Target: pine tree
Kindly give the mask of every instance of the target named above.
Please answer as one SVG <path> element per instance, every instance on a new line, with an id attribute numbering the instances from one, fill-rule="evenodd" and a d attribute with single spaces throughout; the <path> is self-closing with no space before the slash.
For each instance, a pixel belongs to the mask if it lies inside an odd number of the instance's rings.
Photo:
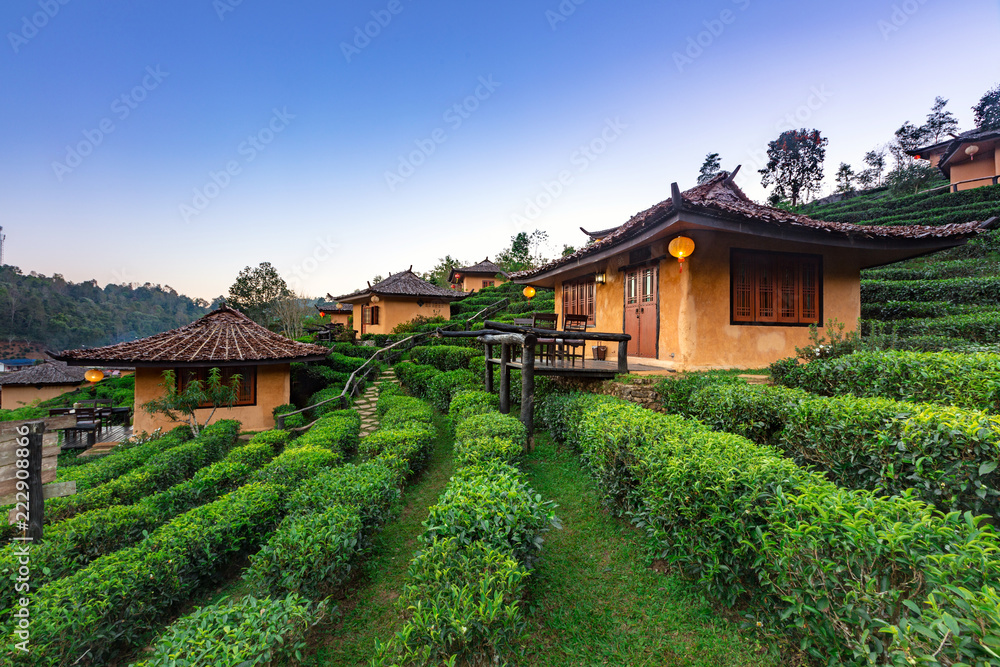
<path id="1" fill-rule="evenodd" d="M 706 157 L 699 171 L 699 175 L 697 181 L 699 185 L 709 181 L 717 175 L 721 170 L 721 161 L 719 153 L 709 153 Z"/>
<path id="2" fill-rule="evenodd" d="M 976 125 L 978 129 L 987 130 L 1000 129 L 1000 84 L 994 88 L 986 92 L 979 101 L 973 108 Z"/>

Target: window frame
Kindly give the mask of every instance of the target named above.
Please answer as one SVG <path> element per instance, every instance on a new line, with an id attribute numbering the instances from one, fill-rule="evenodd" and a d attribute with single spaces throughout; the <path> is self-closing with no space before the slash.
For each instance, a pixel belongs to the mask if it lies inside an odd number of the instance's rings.
<path id="1" fill-rule="evenodd" d="M 736 326 L 763 326 L 806 327 L 823 322 L 824 265 L 822 255 L 814 254 L 765 251 L 740 248 L 730 248 L 730 324 Z M 803 316 L 805 288 L 813 292 L 815 303 L 815 317 Z M 771 307 L 762 309 L 760 299 L 763 293 L 761 283 L 761 275 L 767 275 L 769 284 L 766 289 L 770 294 Z M 737 306 L 741 301 L 740 294 L 751 299 L 749 316 L 737 314 Z M 740 262 L 749 263 L 751 274 L 749 278 L 750 288 L 741 287 L 740 275 L 745 264 Z M 782 307 L 788 302 L 782 297 L 790 294 L 794 304 L 794 315 Z M 791 293 L 788 290 L 788 269 L 793 272 Z M 806 283 L 810 278 L 814 283 L 810 288 Z M 779 276 L 784 271 L 785 280 Z"/>
<path id="2" fill-rule="evenodd" d="M 246 366 L 198 367 L 176 368 L 174 372 L 178 391 L 183 391 L 188 382 L 194 379 L 200 380 L 204 386 L 208 382 L 209 371 L 213 368 L 220 368 L 222 384 L 227 384 L 233 375 L 241 375 L 241 387 L 238 391 L 238 397 L 232 408 L 257 406 L 257 367 L 252 365 Z M 239 395 L 245 385 L 247 389 L 247 397 L 240 400 Z M 211 403 L 198 405 L 198 409 L 213 408 Z"/>
<path id="3" fill-rule="evenodd" d="M 587 327 L 596 327 L 596 281 L 594 275 L 562 282 L 562 314 L 587 315 Z"/>
<path id="4" fill-rule="evenodd" d="M 379 326 L 379 306 L 369 305 L 364 305 L 362 308 L 362 324 L 369 326 Z"/>

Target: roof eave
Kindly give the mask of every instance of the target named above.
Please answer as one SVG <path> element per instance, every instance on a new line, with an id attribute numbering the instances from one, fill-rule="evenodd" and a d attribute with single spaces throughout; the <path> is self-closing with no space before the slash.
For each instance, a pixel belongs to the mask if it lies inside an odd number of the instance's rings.
<path id="1" fill-rule="evenodd" d="M 106 363 L 126 363 L 131 366 L 147 368 L 151 367 L 164 368 L 214 368 L 248 366 L 262 366 L 277 365 L 298 362 L 306 362 L 319 361 L 327 358 L 327 354 L 273 359 L 249 360 L 205 361 L 192 362 L 161 360 L 150 361 L 97 359 L 57 358 L 71 366 L 91 366 Z"/>

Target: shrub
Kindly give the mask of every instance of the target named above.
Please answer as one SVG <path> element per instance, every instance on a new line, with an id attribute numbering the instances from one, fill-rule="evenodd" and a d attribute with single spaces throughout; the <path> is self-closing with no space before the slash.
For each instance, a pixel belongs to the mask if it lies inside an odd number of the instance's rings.
<path id="1" fill-rule="evenodd" d="M 499 396 L 483 391 L 465 389 L 455 393 L 448 410 L 449 414 L 457 425 L 471 416 L 499 411 Z"/>
<path id="2" fill-rule="evenodd" d="M 919 280 L 907 281 L 861 280 L 861 302 L 866 303 L 883 303 L 893 301 L 917 302 L 922 301 L 945 301 L 956 304 L 973 304 L 981 306 L 1000 305 L 1000 277 L 992 276 L 983 278 L 959 278 L 943 280 Z"/>
<path id="3" fill-rule="evenodd" d="M 201 667 L 205 665 L 216 667 L 252 667 L 286 663 L 300 656 L 307 645 L 306 636 L 310 628 L 322 618 L 326 608 L 325 603 L 315 604 L 295 594 L 278 599 L 245 597 L 237 601 L 226 599 L 202 608 L 174 623 L 152 648 L 150 657 L 137 663 L 133 667 Z"/>
<path id="4" fill-rule="evenodd" d="M 367 360 L 367 358 L 351 357 L 337 352 L 333 352 L 321 363 L 325 366 L 337 372 L 349 374 L 360 368 Z M 376 364 L 379 362 L 371 362 Z"/>
<path id="5" fill-rule="evenodd" d="M 404 395 L 400 393 L 389 392 L 380 394 L 376 408 L 376 414 L 381 418 L 389 411 L 398 407 L 407 412 L 416 412 L 422 407 L 429 408 L 428 404 L 420 399 Z"/>
<path id="6" fill-rule="evenodd" d="M 496 437 L 508 440 L 523 450 L 527 443 L 527 436 L 524 426 L 520 420 L 513 416 L 496 413 L 486 413 L 469 417 L 456 427 L 456 443 L 462 443 L 475 439 L 479 439 Z"/>
<path id="7" fill-rule="evenodd" d="M 788 406 L 809 396 L 805 392 L 748 384 L 741 382 L 710 385 L 694 393 L 690 398 L 688 410 L 678 412 L 698 419 L 715 429 L 732 432 L 762 444 L 776 444 L 785 424 Z"/>
<path id="8" fill-rule="evenodd" d="M 284 419 L 284 429 L 288 430 L 300 428 L 306 425 L 305 413 L 298 413 L 289 416 Z M 277 407 L 271 412 L 276 421 L 279 416 L 294 412 L 297 412 L 298 408 L 290 404 L 286 404 Z"/>
<path id="9" fill-rule="evenodd" d="M 436 409 L 446 413 L 454 394 L 463 389 L 477 388 L 477 381 L 469 370 L 456 370 L 443 372 L 430 379 L 426 397 Z"/>
<path id="10" fill-rule="evenodd" d="M 309 484 L 301 486 L 288 501 L 288 510 L 294 512 L 315 512 L 336 504 L 357 508 L 366 527 L 371 528 L 383 524 L 388 517 L 389 508 L 400 496 L 400 491 L 390 470 L 374 462 L 370 462 L 359 465 L 348 465 L 329 470 L 315 477 Z"/>
<path id="11" fill-rule="evenodd" d="M 291 437 L 287 431 L 277 430 L 270 430 L 257 433 L 250 438 L 250 444 L 265 443 L 271 446 L 274 452 L 277 453 L 284 449 Z"/>
<path id="12" fill-rule="evenodd" d="M 441 373 L 431 366 L 411 363 L 401 363 L 394 367 L 397 378 L 413 395 L 422 398 L 428 398 L 429 385 L 430 381 Z"/>
<path id="13" fill-rule="evenodd" d="M 380 420 L 380 427 L 387 429 L 406 425 L 410 422 L 421 422 L 429 425 L 433 420 L 434 411 L 432 407 L 424 402 L 421 401 L 416 404 L 397 405 L 385 413 Z"/>
<path id="14" fill-rule="evenodd" d="M 120 447 L 113 450 L 109 455 L 90 465 L 59 471 L 58 481 L 76 481 L 78 492 L 101 485 L 142 465 L 151 458 L 171 448 L 176 447 L 191 439 L 192 435 L 189 426 L 183 425 L 175 428 L 168 433 L 132 447 Z"/>
<path id="15" fill-rule="evenodd" d="M 381 429 L 363 439 L 358 451 L 363 460 L 372 460 L 388 466 L 397 478 L 404 479 L 423 468 L 430 455 L 430 451 L 436 437 L 436 431 L 433 426 L 417 422 L 411 422 L 405 425 Z"/>
<path id="16" fill-rule="evenodd" d="M 455 443 L 455 461 L 458 466 L 476 465 L 495 460 L 513 464 L 524 452 L 523 447 L 510 439 L 495 437 L 475 437 Z"/>
<path id="17" fill-rule="evenodd" d="M 656 390 L 660 394 L 666 413 L 686 414 L 692 395 L 703 387 L 718 384 L 734 384 L 742 381 L 730 374 L 715 372 L 708 372 L 704 373 L 687 373 L 674 377 L 663 378 L 656 386 Z"/>
<path id="18" fill-rule="evenodd" d="M 344 457 L 358 447 L 361 419 L 357 412 L 352 410 L 342 410 L 328 413 L 318 421 L 304 434 L 294 441 L 292 446 L 296 448 L 309 446 L 325 448 L 337 453 Z"/>
<path id="19" fill-rule="evenodd" d="M 311 395 L 308 400 L 308 404 L 310 407 L 309 413 L 312 419 L 319 419 L 329 413 L 337 411 L 342 409 L 342 405 L 339 401 L 333 400 L 341 396 L 344 390 L 344 385 L 337 384 L 325 388 Z"/>
<path id="20" fill-rule="evenodd" d="M 416 347 L 411 352 L 411 358 L 414 363 L 432 366 L 441 371 L 450 371 L 464 369 L 468 369 L 470 360 L 479 354 L 475 349 L 452 345 L 437 345 L 433 346 Z"/>

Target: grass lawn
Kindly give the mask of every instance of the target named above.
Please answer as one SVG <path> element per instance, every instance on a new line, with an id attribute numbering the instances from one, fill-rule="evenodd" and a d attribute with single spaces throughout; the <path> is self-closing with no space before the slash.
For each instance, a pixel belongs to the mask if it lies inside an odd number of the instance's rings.
<path id="1" fill-rule="evenodd" d="M 371 555 L 363 566 L 364 570 L 357 585 L 348 589 L 346 600 L 337 601 L 344 616 L 335 618 L 332 623 L 316 628 L 316 638 L 312 653 L 303 660 L 302 665 L 367 666 L 374 652 L 375 640 L 387 641 L 402 624 L 398 606 L 395 601 L 403 587 L 409 563 L 418 546 L 417 537 L 423 533 L 422 523 L 427 519 L 430 506 L 436 502 L 453 473 L 453 440 L 450 427 L 443 417 L 436 418 L 439 435 L 428 467 L 418 480 L 404 490 L 399 518 L 389 522 L 375 538 Z"/>
<path id="2" fill-rule="evenodd" d="M 712 608 L 700 602 L 693 585 L 675 575 L 659 573 L 645 566 L 640 533 L 623 521 L 615 519 L 602 509 L 599 491 L 574 454 L 559 448 L 544 434 L 525 463 L 535 489 L 545 500 L 555 500 L 564 529 L 547 532 L 541 558 L 530 582 L 532 612 L 528 616 L 533 628 L 526 665 L 539 666 L 593 665 L 666 666 L 676 665 L 715 667 L 744 665 L 755 667 L 780 664 L 753 635 L 715 613 Z"/>

